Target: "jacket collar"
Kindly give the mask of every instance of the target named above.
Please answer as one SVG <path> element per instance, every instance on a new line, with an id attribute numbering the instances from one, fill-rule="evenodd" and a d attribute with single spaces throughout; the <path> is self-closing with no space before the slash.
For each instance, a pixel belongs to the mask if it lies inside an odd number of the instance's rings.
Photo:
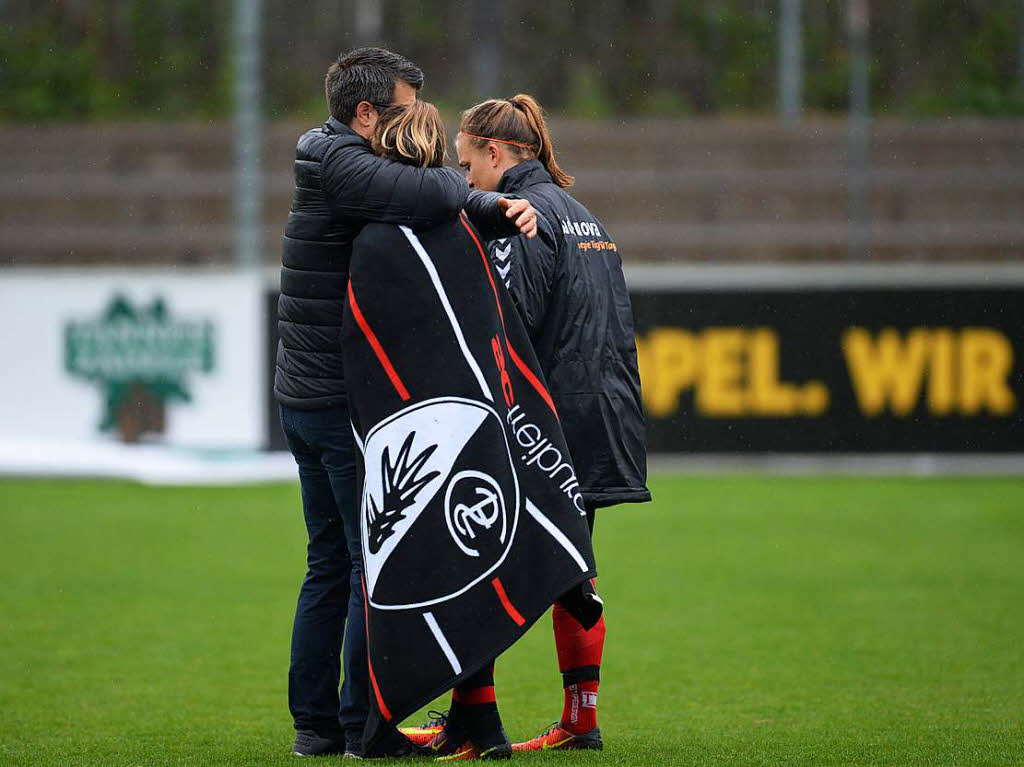
<path id="1" fill-rule="evenodd" d="M 543 183 L 553 183 L 552 178 L 541 162 L 535 158 L 520 163 L 505 171 L 498 183 L 496 191 L 500 193 L 514 193 L 524 188 Z"/>
<path id="2" fill-rule="evenodd" d="M 325 128 L 331 133 L 343 135 L 354 135 L 363 138 L 363 137 L 347 125 L 342 123 L 332 116 L 329 116 L 325 124 Z"/>

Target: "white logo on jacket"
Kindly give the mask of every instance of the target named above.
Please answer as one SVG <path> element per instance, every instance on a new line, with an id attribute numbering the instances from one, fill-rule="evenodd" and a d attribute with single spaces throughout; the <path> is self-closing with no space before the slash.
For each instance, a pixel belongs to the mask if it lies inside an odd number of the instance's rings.
<path id="1" fill-rule="evenodd" d="M 493 247 L 492 255 L 495 265 L 496 270 L 507 287 L 509 287 L 509 273 L 511 269 L 511 243 L 507 244 L 509 238 L 501 238 L 496 241 Z"/>
<path id="2" fill-rule="evenodd" d="M 588 221 L 584 222 L 573 221 L 567 218 L 560 221 L 563 234 L 580 236 L 581 237 L 603 237 L 600 227 L 597 223 Z"/>

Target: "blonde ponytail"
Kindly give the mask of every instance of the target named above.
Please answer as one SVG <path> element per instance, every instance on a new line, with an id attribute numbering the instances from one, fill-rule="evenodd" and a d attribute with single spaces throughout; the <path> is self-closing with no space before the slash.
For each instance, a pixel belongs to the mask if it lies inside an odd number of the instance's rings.
<path id="1" fill-rule="evenodd" d="M 541 106 L 533 97 L 527 94 L 518 94 L 508 101 L 515 107 L 521 110 L 528 124 L 538 138 L 537 157 L 547 170 L 556 184 L 562 188 L 567 188 L 574 183 L 574 178 L 566 173 L 559 167 L 555 158 L 552 143 Z"/>

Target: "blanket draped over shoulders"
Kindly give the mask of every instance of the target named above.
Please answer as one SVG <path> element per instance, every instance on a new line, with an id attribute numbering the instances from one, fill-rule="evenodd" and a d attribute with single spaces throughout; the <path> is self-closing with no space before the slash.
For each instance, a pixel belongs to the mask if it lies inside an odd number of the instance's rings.
<path id="1" fill-rule="evenodd" d="M 394 725 L 495 658 L 517 640 L 561 595 L 597 574 L 578 482 L 555 409 L 524 327 L 507 292 L 483 252 L 477 233 L 463 216 L 424 232 L 383 224 L 368 225 L 355 241 L 342 334 L 344 365 L 353 427 L 363 458 L 361 521 L 371 686 L 374 702 L 364 741 L 369 750 L 388 725 Z"/>

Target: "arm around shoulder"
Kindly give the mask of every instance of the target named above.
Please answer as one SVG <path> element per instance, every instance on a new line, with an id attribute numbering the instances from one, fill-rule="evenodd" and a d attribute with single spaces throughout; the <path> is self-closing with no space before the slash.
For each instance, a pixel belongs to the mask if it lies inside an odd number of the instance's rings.
<path id="1" fill-rule="evenodd" d="M 471 189 L 465 207 L 466 214 L 485 240 L 492 240 L 498 238 L 518 235 L 519 231 L 514 222 L 506 216 L 498 201 L 504 196 L 494 192 L 485 192 Z M 512 199 L 514 195 L 503 195 L 507 198 Z"/>
<path id="2" fill-rule="evenodd" d="M 324 190 L 328 204 L 336 215 L 387 223 L 422 227 L 437 224 L 456 216 L 466 203 L 469 188 L 462 176 L 451 168 L 420 168 L 395 162 L 375 155 L 364 141 L 355 141 L 343 139 L 332 148 L 324 159 L 322 169 Z"/>

